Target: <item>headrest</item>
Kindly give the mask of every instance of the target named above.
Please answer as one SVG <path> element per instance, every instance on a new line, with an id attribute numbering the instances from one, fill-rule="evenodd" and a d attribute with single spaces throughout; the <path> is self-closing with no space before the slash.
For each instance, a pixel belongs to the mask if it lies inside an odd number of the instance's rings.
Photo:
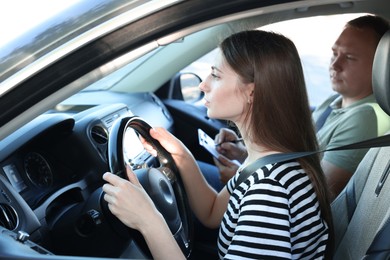
<path id="1" fill-rule="evenodd" d="M 377 101 L 380 107 L 390 116 L 390 29 L 382 37 L 377 47 L 374 58 L 372 76 L 373 91 Z"/>

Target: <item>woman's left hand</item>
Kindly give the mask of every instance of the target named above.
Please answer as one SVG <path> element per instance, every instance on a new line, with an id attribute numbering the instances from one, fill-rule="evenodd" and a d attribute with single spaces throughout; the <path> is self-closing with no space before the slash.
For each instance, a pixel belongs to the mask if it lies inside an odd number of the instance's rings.
<path id="1" fill-rule="evenodd" d="M 183 143 L 167 130 L 161 127 L 158 127 L 150 129 L 150 133 L 151 137 L 158 141 L 164 148 L 169 154 L 171 154 L 174 160 L 177 165 L 182 161 L 184 157 L 188 157 L 191 153 Z M 145 149 L 153 156 L 157 157 L 157 152 L 150 143 L 149 143 L 143 138 L 140 139 Z"/>
<path id="2" fill-rule="evenodd" d="M 126 170 L 129 181 L 126 180 L 118 176 L 108 172 L 103 175 L 103 179 L 109 183 L 103 184 L 104 198 L 108 203 L 108 208 L 119 220 L 127 226 L 141 231 L 142 227 L 149 226 L 151 222 L 159 213 L 151 199 L 141 185 L 137 177 L 131 169 L 127 165 Z"/>

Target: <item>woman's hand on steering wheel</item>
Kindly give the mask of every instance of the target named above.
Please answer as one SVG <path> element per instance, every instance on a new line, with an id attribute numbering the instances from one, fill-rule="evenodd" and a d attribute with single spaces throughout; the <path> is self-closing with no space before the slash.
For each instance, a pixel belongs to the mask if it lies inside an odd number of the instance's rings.
<path id="1" fill-rule="evenodd" d="M 112 173 L 108 172 L 103 175 L 103 179 L 108 182 L 103 185 L 104 197 L 108 204 L 109 210 L 128 227 L 141 231 L 140 229 L 149 225 L 155 221 L 150 221 L 150 219 L 156 219 L 156 216 L 162 220 L 163 220 L 160 215 L 153 202 L 140 183 L 137 177 L 131 169 L 127 165 L 126 170 L 128 181 Z"/>
<path id="2" fill-rule="evenodd" d="M 188 257 L 192 250 L 192 239 L 193 235 L 192 220 L 192 214 L 182 180 L 175 162 L 181 160 L 180 156 L 185 156 L 187 149 L 180 141 L 163 128 L 152 129 L 150 125 L 141 118 L 134 116 L 129 116 L 121 118 L 114 122 L 111 128 L 108 145 L 108 162 L 111 173 L 105 173 L 103 177 L 108 183 L 103 186 L 104 200 L 110 212 L 125 225 L 141 232 L 153 254 L 160 255 L 161 241 L 170 241 L 171 249 L 179 247 L 182 253 Z M 145 150 L 133 158 L 125 158 L 125 145 L 131 145 L 126 142 L 126 134 L 131 134 L 133 130 L 140 138 Z M 149 160 L 148 156 L 143 156 L 148 152 L 157 157 L 157 161 Z M 141 251 L 148 254 L 148 250 L 142 247 Z M 129 163 L 134 163 L 129 170 Z"/>
<path id="3" fill-rule="evenodd" d="M 152 138 L 156 139 L 167 152 L 170 153 L 174 160 L 177 162 L 179 158 L 184 156 L 184 155 L 189 153 L 189 152 L 182 142 L 164 128 L 160 127 L 155 127 L 157 128 L 151 128 L 149 133 Z M 157 153 L 156 149 L 143 138 L 141 138 L 141 142 L 143 143 L 145 150 L 147 150 L 151 155 L 156 157 Z"/>

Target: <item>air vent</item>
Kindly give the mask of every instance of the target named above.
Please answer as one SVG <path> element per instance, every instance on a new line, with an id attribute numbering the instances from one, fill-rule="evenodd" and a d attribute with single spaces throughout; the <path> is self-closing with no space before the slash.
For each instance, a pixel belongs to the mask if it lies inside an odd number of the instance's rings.
<path id="1" fill-rule="evenodd" d="M 17 227 L 18 223 L 18 217 L 16 212 L 13 207 L 7 204 L 1 203 L 0 204 L 0 226 L 1 226 L 10 230 L 14 230 Z"/>
<path id="2" fill-rule="evenodd" d="M 99 126 L 93 126 L 91 130 L 91 136 L 94 141 L 99 144 L 106 144 L 108 140 L 108 136 L 106 131 L 103 127 Z"/>

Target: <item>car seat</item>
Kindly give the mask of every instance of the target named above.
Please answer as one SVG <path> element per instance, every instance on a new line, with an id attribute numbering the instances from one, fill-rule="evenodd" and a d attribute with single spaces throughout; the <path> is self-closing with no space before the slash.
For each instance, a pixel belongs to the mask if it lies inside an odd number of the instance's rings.
<path id="1" fill-rule="evenodd" d="M 345 188 L 333 202 L 331 206 L 332 210 L 335 232 L 335 246 L 334 259 L 390 259 L 390 178 L 387 178 L 390 173 L 390 147 L 382 147 L 380 148 L 371 148 L 363 159 L 352 177 Z M 372 80 L 374 93 L 378 103 L 385 112 L 390 116 L 390 30 L 381 39 L 377 48 L 374 59 Z"/>

